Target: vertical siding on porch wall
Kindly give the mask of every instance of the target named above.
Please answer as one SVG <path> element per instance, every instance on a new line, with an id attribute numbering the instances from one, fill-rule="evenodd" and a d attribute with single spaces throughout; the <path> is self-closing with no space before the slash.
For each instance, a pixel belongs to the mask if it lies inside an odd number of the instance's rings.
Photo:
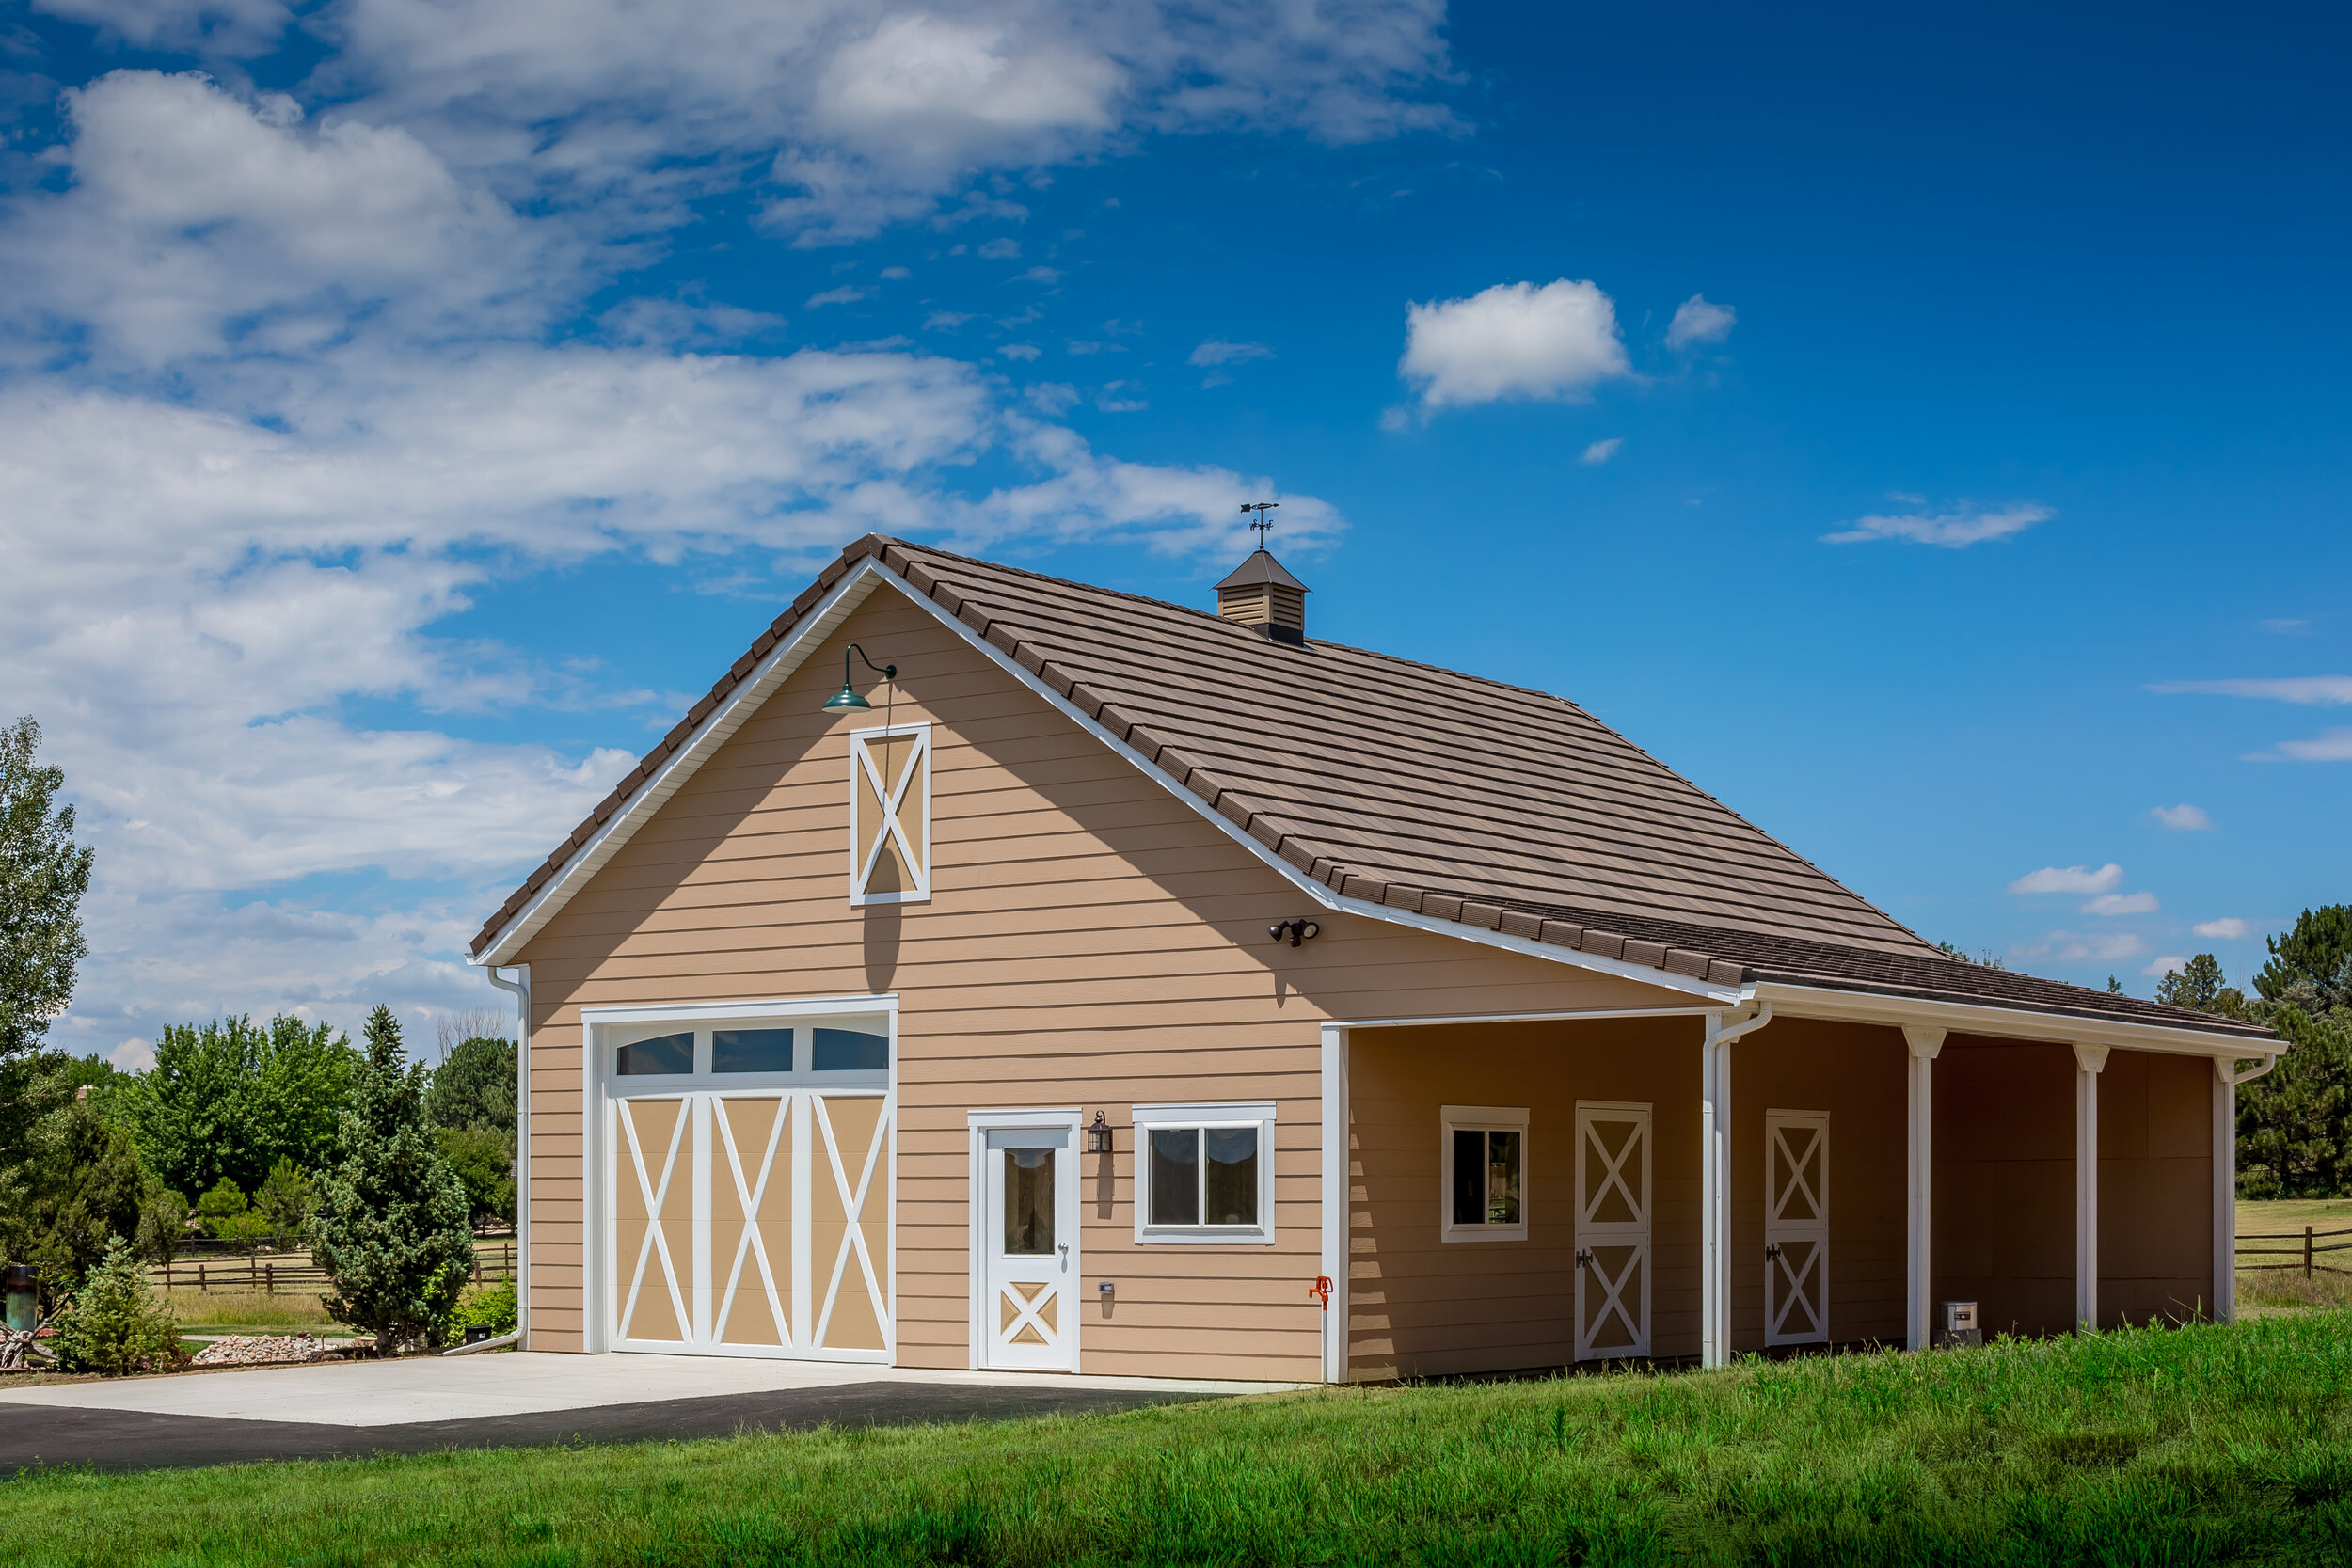
<path id="1" fill-rule="evenodd" d="M 967 1108 L 1100 1108 L 1119 1131 L 1107 1182 L 1099 1157 L 1082 1154 L 1082 1367 L 1087 1372 L 1315 1379 L 1323 1327 L 1308 1288 L 1320 1270 L 1318 1028 L 1324 1020 L 1653 1006 L 1679 1000 L 1656 989 L 1363 919 L 1321 915 L 1324 936 L 1295 951 L 1267 940 L 1269 923 L 1315 912 L 1307 899 L 1196 813 L 1113 754 L 891 588 L 862 606 L 522 950 L 532 977 L 531 1181 L 533 1346 L 582 1347 L 582 1006 L 896 992 L 899 994 L 898 1360 L 904 1366 L 961 1367 L 968 1363 Z M 1276 1246 L 1150 1247 L 1133 1242 L 1133 1102 L 1198 1101 L 1277 1101 Z M 823 713 L 848 641 L 900 669 L 896 720 L 934 722 L 934 895 L 929 903 L 850 908 L 848 896 L 848 731 L 884 721 L 886 689 L 876 685 L 870 716 Z M 1094 1285 L 1116 1280 L 1116 1306 L 1100 1307 Z"/>

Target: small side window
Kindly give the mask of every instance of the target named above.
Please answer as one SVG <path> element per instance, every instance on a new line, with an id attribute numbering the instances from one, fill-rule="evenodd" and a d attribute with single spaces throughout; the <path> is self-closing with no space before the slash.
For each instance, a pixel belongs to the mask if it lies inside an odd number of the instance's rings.
<path id="1" fill-rule="evenodd" d="M 1136 1237 L 1139 1242 L 1167 1242 L 1264 1243 L 1274 1240 L 1272 1169 L 1274 1108 L 1270 1103 L 1249 1105 L 1136 1106 Z"/>
<path id="2" fill-rule="evenodd" d="M 1442 1153 L 1441 1233 L 1445 1241 L 1521 1241 L 1527 1238 L 1527 1152 L 1529 1112 L 1524 1108 L 1447 1106 L 1442 1108 Z"/>

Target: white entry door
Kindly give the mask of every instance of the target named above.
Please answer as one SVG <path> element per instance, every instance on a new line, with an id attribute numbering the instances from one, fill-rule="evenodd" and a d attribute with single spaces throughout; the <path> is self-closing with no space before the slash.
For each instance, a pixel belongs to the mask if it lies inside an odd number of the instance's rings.
<path id="1" fill-rule="evenodd" d="M 1576 1183 L 1577 1215 L 1576 1354 L 1579 1360 L 1648 1356 L 1651 1353 L 1652 1195 L 1650 1147 L 1651 1105 L 1579 1101 L 1576 1110 Z"/>
<path id="2" fill-rule="evenodd" d="M 982 1223 L 978 1336 L 988 1368 L 1075 1371 L 1077 1337 L 1078 1222 L 1073 1127 L 987 1129 L 981 1135 Z"/>
<path id="3" fill-rule="evenodd" d="M 1828 1194 L 1827 1180 L 1829 1117 L 1826 1113 L 1768 1110 L 1766 1117 L 1766 1345 L 1772 1346 L 1827 1342 Z"/>

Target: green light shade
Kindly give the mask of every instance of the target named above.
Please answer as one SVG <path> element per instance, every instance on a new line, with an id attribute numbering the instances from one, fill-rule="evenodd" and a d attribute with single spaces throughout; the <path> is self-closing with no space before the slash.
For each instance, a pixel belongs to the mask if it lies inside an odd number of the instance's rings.
<path id="1" fill-rule="evenodd" d="M 846 681 L 840 691 L 826 701 L 822 705 L 824 711 L 870 710 L 870 703 L 853 690 Z"/>

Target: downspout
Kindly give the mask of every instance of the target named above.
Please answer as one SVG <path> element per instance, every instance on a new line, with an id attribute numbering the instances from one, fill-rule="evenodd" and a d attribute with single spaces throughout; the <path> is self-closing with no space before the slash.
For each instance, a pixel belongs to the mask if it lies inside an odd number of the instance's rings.
<path id="1" fill-rule="evenodd" d="M 531 1022 L 529 966 L 515 965 L 516 979 L 509 980 L 501 975 L 498 966 L 485 964 L 484 973 L 491 984 L 516 995 L 518 1020 L 517 1058 L 517 1116 L 516 1165 L 516 1239 L 517 1328 L 512 1338 L 521 1348 L 528 1349 L 530 1285 L 529 1103 Z"/>

